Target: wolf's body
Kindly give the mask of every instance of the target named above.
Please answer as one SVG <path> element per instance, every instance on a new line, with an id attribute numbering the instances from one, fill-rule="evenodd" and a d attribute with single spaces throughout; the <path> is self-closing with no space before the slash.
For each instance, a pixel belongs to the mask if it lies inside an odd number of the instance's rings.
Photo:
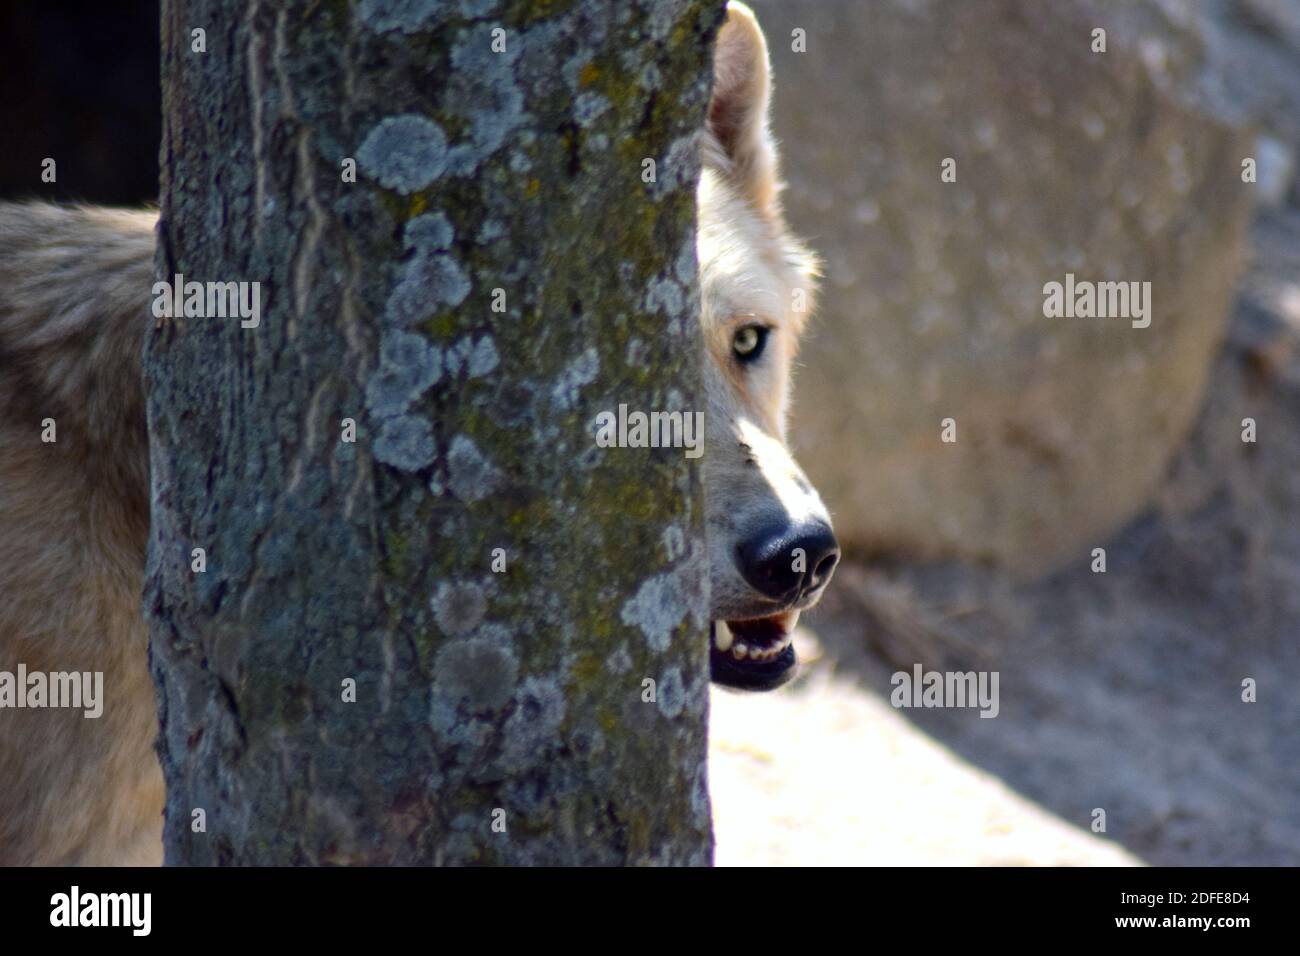
<path id="1" fill-rule="evenodd" d="M 147 294 L 153 280 L 153 214 L 28 204 L 0 206 L 0 671 L 100 671 L 104 673 L 102 717 L 89 719 L 78 709 L 0 709 L 0 864 L 64 863 L 158 863 L 161 858 L 162 775 L 152 747 L 158 727 L 140 601 L 148 520 L 148 461 L 140 354 L 148 319 Z M 53 418 L 56 442 L 41 442 L 43 420 Z"/>
<path id="2" fill-rule="evenodd" d="M 149 514 L 148 454 L 140 360 L 153 278 L 154 213 L 0 203 L 0 671 L 103 671 L 103 716 L 89 720 L 77 709 L 0 709 L 0 864 L 152 864 L 161 862 L 162 777 L 153 748 L 158 725 L 140 602 Z M 699 254 L 707 404 L 705 465 L 714 625 L 713 672 L 719 682 L 748 687 L 776 686 L 794 673 L 788 637 L 798 610 L 816 602 L 837 556 L 823 507 L 783 446 L 790 365 L 805 315 L 796 300 L 811 297 L 812 258 L 788 236 L 779 210 L 775 155 L 767 129 L 768 67 L 763 38 L 749 10 L 733 4 L 717 45 L 714 96 L 703 144 L 705 167 L 699 189 Z M 808 570 L 789 571 L 795 549 L 803 550 Z M 54 419 L 56 442 L 41 441 L 44 420 Z"/>

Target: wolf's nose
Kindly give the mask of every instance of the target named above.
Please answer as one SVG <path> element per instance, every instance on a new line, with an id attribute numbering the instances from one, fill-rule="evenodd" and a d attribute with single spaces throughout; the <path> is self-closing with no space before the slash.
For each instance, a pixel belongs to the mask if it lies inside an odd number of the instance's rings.
<path id="1" fill-rule="evenodd" d="M 839 559 L 840 550 L 830 527 L 822 522 L 795 528 L 786 527 L 762 532 L 741 543 L 737 549 L 738 565 L 745 580 L 764 595 L 775 599 L 796 600 L 824 585 L 830 578 Z"/>

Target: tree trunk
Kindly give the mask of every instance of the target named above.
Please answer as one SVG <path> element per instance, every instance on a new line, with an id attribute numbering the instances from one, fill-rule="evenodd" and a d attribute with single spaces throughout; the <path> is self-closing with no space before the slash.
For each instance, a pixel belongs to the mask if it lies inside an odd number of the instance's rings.
<path id="1" fill-rule="evenodd" d="M 722 11 L 707 0 L 394 2 L 177 0 L 163 9 L 164 122 L 158 280 L 259 283 L 260 320 L 192 314 L 159 319 L 146 348 L 152 481 L 152 526 L 145 598 L 162 725 L 168 864 L 706 864 L 712 851 L 706 779 L 707 583 L 700 474 L 680 448 L 598 448 L 592 421 L 605 409 L 696 409 L 700 358 L 694 255 L 695 134 L 705 120 L 712 39 Z"/>

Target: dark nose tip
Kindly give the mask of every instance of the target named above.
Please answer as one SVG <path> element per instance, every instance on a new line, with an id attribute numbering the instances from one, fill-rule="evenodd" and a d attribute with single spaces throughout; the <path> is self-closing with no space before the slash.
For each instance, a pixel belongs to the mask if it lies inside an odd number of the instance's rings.
<path id="1" fill-rule="evenodd" d="M 794 528 L 787 526 L 763 531 L 740 544 L 737 549 L 738 564 L 743 576 L 748 583 L 766 596 L 776 599 L 796 600 L 824 585 L 831 577 L 840 555 L 838 544 L 829 526 L 819 522 Z"/>

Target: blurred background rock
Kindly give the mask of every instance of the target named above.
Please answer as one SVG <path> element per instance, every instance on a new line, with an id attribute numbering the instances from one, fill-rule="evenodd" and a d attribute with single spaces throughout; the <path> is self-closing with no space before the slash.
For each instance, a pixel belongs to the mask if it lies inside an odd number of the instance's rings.
<path id="1" fill-rule="evenodd" d="M 1199 107 L 1195 93 L 1205 57 L 1199 33 L 1163 17 L 1155 5 L 1022 0 L 834 3 L 808 1 L 760 7 L 774 41 L 777 134 L 789 144 L 787 205 L 795 227 L 811 235 L 827 261 L 824 301 L 799 384 L 795 439 L 824 496 L 836 505 L 838 534 L 862 550 L 933 557 L 956 556 L 1038 573 L 1078 559 L 1145 508 L 1200 407 L 1210 365 L 1222 340 L 1256 185 L 1241 182 L 1241 159 L 1253 155 L 1253 133 L 1222 111 Z M 1070 273 L 1085 281 L 1150 281 L 1155 315 L 1151 328 L 1135 328 L 1123 318 L 1044 318 L 1043 286 Z M 802 25 L 816 42 L 803 54 L 792 52 L 778 21 Z M 940 422 L 955 420 L 957 441 L 941 442 Z M 954 160 L 956 182 L 940 181 L 941 162 Z M 1093 51 L 1095 28 L 1105 29 L 1105 53 Z"/>

